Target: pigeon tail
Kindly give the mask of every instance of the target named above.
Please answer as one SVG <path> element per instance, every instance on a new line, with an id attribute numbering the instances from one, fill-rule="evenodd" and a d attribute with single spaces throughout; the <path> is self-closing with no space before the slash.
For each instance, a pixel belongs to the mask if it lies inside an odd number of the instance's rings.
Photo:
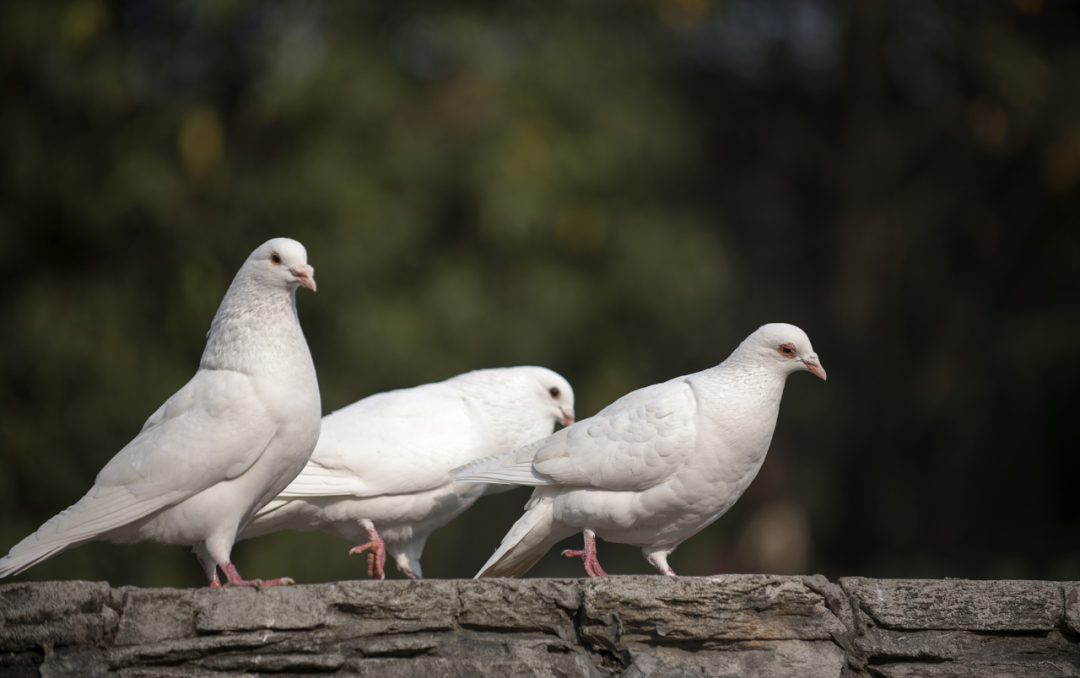
<path id="1" fill-rule="evenodd" d="M 63 551 L 85 543 L 89 539 L 76 543 L 49 544 L 41 549 L 26 553 L 10 554 L 0 559 L 0 578 L 19 574 L 33 566 Z"/>
<path id="2" fill-rule="evenodd" d="M 257 512 L 255 516 L 240 530 L 236 538 L 237 542 L 288 529 L 300 531 L 306 531 L 317 529 L 317 525 L 312 525 L 308 514 L 318 513 L 315 509 L 302 500 L 283 499 L 280 495 Z"/>
<path id="3" fill-rule="evenodd" d="M 82 499 L 49 520 L 36 531 L 14 546 L 6 556 L 0 559 L 0 578 L 18 574 L 35 565 L 61 552 L 107 536 L 109 532 L 146 516 L 166 505 L 173 497 L 169 494 L 142 501 L 124 487 L 109 487 L 95 486 Z"/>
<path id="4" fill-rule="evenodd" d="M 537 473 L 532 466 L 532 461 L 537 451 L 549 441 L 546 437 L 510 451 L 480 459 L 450 471 L 450 478 L 456 482 L 472 482 L 515 485 L 540 486 L 552 484 L 552 480 Z"/>
<path id="5" fill-rule="evenodd" d="M 572 528 L 566 528 L 555 523 L 553 515 L 554 497 L 542 496 L 533 499 L 525 513 L 511 528 L 495 553 L 474 578 L 499 577 L 519 577 L 527 572 L 558 542 L 577 531 Z"/>

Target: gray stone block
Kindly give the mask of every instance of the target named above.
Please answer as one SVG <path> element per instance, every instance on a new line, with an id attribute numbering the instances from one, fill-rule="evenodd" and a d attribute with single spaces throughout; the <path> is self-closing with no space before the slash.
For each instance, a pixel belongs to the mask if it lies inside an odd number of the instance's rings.
<path id="1" fill-rule="evenodd" d="M 642 650 L 631 652 L 632 662 L 623 674 L 623 678 L 636 678 L 650 676 L 717 676 L 735 678 L 772 678 L 778 676 L 798 676 L 804 678 L 840 678 L 845 664 L 844 652 L 833 643 L 793 641 L 789 640 L 738 643 L 712 646 L 706 651 L 689 651 L 675 647 L 652 652 Z"/>
<path id="2" fill-rule="evenodd" d="M 1065 623 L 1068 630 L 1075 634 L 1080 635 L 1080 584 L 1074 583 L 1068 583 L 1063 586 L 1065 613 Z"/>
<path id="3" fill-rule="evenodd" d="M 122 589 L 123 602 L 118 631 L 113 643 L 118 646 L 151 644 L 162 641 L 194 637 L 196 633 L 195 617 L 197 613 L 196 596 L 183 591 L 172 589 L 141 589 L 127 587 Z"/>
<path id="4" fill-rule="evenodd" d="M 0 585 L 0 678 L 118 675 L 124 678 L 190 678 L 275 675 L 404 676 L 580 676 L 584 678 L 659 676 L 723 676 L 745 678 L 977 678 L 1004 676 L 1080 678 L 1080 592 L 1076 583 L 939 581 L 844 579 L 838 585 L 819 577 L 734 575 L 709 578 L 642 576 L 581 580 L 494 580 L 364 581 L 308 586 L 234 590 L 112 589 L 105 583 L 49 582 Z"/>
<path id="5" fill-rule="evenodd" d="M 841 633 L 846 629 L 826 607 L 824 596 L 808 587 L 802 578 L 771 575 L 726 575 L 718 577 L 609 577 L 591 580 L 585 586 L 585 611 L 590 618 L 601 619 L 609 616 L 619 619 L 625 642 L 652 641 L 666 643 L 687 640 L 739 640 L 830 639 L 833 633 Z"/>
<path id="6" fill-rule="evenodd" d="M 77 645 L 98 646 L 112 636 L 119 622 L 118 610 L 122 607 L 122 595 L 110 588 L 107 582 L 75 582 L 18 583 L 0 586 L 0 648 L 9 651 L 25 650 L 50 645 Z"/>
<path id="7" fill-rule="evenodd" d="M 452 580 L 411 581 L 390 580 L 386 581 L 352 581 L 326 585 L 280 588 L 288 593 L 303 589 L 302 596 L 313 595 L 326 599 L 333 626 L 339 628 L 347 628 L 357 635 L 450 631 L 454 626 L 458 607 L 456 583 Z"/>
<path id="8" fill-rule="evenodd" d="M 962 629 L 976 631 L 1048 631 L 1055 627 L 1062 615 L 1063 607 L 1061 585 L 1053 582 L 1037 581 L 907 580 L 877 580 L 858 578 L 840 579 L 840 584 L 859 604 L 860 609 L 878 625 L 887 628 L 911 630 L 940 629 Z"/>
<path id="9" fill-rule="evenodd" d="M 491 580 L 466 580 L 457 583 L 459 609 L 456 620 L 461 626 L 480 630 L 512 627 L 526 631 L 542 631 L 567 639 L 574 636 L 574 615 L 581 606 L 582 590 L 579 580 L 517 579 L 495 579 Z"/>
<path id="10" fill-rule="evenodd" d="M 267 629 L 280 630 L 313 629 L 327 624 L 330 616 L 327 602 L 320 587 L 299 586 L 216 590 L 204 589 L 190 594 L 195 600 L 196 611 L 194 622 L 195 631 L 199 634 Z"/>

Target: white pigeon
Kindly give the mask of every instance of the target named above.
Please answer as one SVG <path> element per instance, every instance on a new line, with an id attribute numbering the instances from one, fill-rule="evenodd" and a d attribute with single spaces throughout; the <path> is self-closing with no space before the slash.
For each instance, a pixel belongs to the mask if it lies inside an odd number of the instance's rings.
<path id="1" fill-rule="evenodd" d="M 497 486 L 450 481 L 449 472 L 472 461 L 514 449 L 552 434 L 556 423 L 573 424 L 574 395 L 570 385 L 561 375 L 542 367 L 527 366 L 472 371 L 441 382 L 372 395 L 324 417 L 319 443 L 305 469 L 277 498 L 256 515 L 239 537 L 243 539 L 283 529 L 323 531 L 360 544 L 349 553 L 368 551 L 368 575 L 382 580 L 387 551 L 405 575 L 416 580 L 423 576 L 419 560 L 428 537 Z"/>
<path id="2" fill-rule="evenodd" d="M 149 418 L 138 435 L 103 468 L 87 495 L 12 548 L 0 562 L 0 577 L 18 573 L 62 551 L 96 539 L 125 543 L 147 540 L 192 546 L 212 587 L 219 587 L 218 565 L 227 577 L 226 586 L 250 586 L 292 583 L 287 578 L 261 582 L 243 580 L 229 559 L 239 529 L 302 470 L 319 438 L 321 406 L 315 370 L 295 309 L 295 292 L 300 285 L 315 291 L 314 269 L 308 265 L 305 247 L 293 240 L 279 237 L 262 245 L 250 255 L 233 280 L 213 320 L 198 371 L 193 378 Z"/>
<path id="3" fill-rule="evenodd" d="M 555 543 L 579 531 L 584 533 L 585 549 L 563 551 L 563 555 L 583 558 L 588 576 L 605 575 L 596 558 L 595 538 L 640 546 L 646 559 L 662 574 L 675 576 L 666 558 L 681 543 L 727 512 L 755 477 L 769 448 L 787 375 L 805 369 L 825 380 L 826 374 L 804 331 L 790 324 L 768 324 L 753 333 L 719 366 L 629 393 L 594 415 L 527 447 L 468 466 L 453 475 L 458 480 L 537 486 L 524 514 L 504 538 L 499 548 L 476 577 L 519 576 L 528 571 Z"/>

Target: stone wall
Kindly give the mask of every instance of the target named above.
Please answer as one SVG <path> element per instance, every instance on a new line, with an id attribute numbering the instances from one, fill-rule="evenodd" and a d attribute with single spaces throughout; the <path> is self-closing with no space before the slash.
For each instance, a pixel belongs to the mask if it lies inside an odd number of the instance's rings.
<path id="1" fill-rule="evenodd" d="M 841 579 L 837 584 L 820 577 L 736 575 L 705 578 L 641 576 L 580 580 L 504 580 L 352 581 L 333 584 L 242 590 L 112 588 L 104 583 L 74 582 L 19 583 L 0 586 L 0 676 L 124 676 L 130 678 L 257 675 L 446 676 L 644 676 L 960 678 L 1080 676 L 1080 584 L 1030 581 L 901 580 Z"/>

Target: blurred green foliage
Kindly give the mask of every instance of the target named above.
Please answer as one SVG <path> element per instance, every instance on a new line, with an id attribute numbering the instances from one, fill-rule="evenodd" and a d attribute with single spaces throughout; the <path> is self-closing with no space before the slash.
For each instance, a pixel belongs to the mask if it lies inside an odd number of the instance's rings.
<path id="1" fill-rule="evenodd" d="M 302 240 L 317 271 L 319 294 L 299 293 L 298 310 L 314 356 L 327 412 L 378 391 L 437 380 L 478 367 L 536 363 L 561 371 L 575 387 L 581 419 L 631 389 L 711 366 L 764 321 L 796 322 L 811 335 L 831 380 L 792 379 L 771 455 L 752 489 L 730 514 L 681 547 L 671 560 L 678 572 L 815 571 L 839 575 L 1080 578 L 1080 506 L 1072 489 L 1080 470 L 1072 412 L 1080 402 L 1073 338 L 1079 335 L 1080 7 L 1047 1 L 842 3 L 819 0 L 693 0 L 472 3 L 9 1 L 0 6 L 0 303 L 10 330 L 0 335 L 0 548 L 7 548 L 86 492 L 98 470 L 195 370 L 210 320 L 232 275 L 251 249 L 272 236 Z M 89 544 L 35 567 L 21 578 L 107 579 L 115 584 L 196 585 L 203 583 L 195 560 L 177 546 Z M 364 576 L 348 545 L 326 535 L 284 533 L 240 544 L 234 553 L 244 576 L 320 581 Z M 486 499 L 431 539 L 423 562 L 427 576 L 472 576 L 519 514 L 528 492 L 517 490 Z M 612 574 L 651 571 L 636 549 L 602 543 L 600 560 Z M 555 548 L 534 574 L 580 576 L 580 564 L 560 559 Z"/>

